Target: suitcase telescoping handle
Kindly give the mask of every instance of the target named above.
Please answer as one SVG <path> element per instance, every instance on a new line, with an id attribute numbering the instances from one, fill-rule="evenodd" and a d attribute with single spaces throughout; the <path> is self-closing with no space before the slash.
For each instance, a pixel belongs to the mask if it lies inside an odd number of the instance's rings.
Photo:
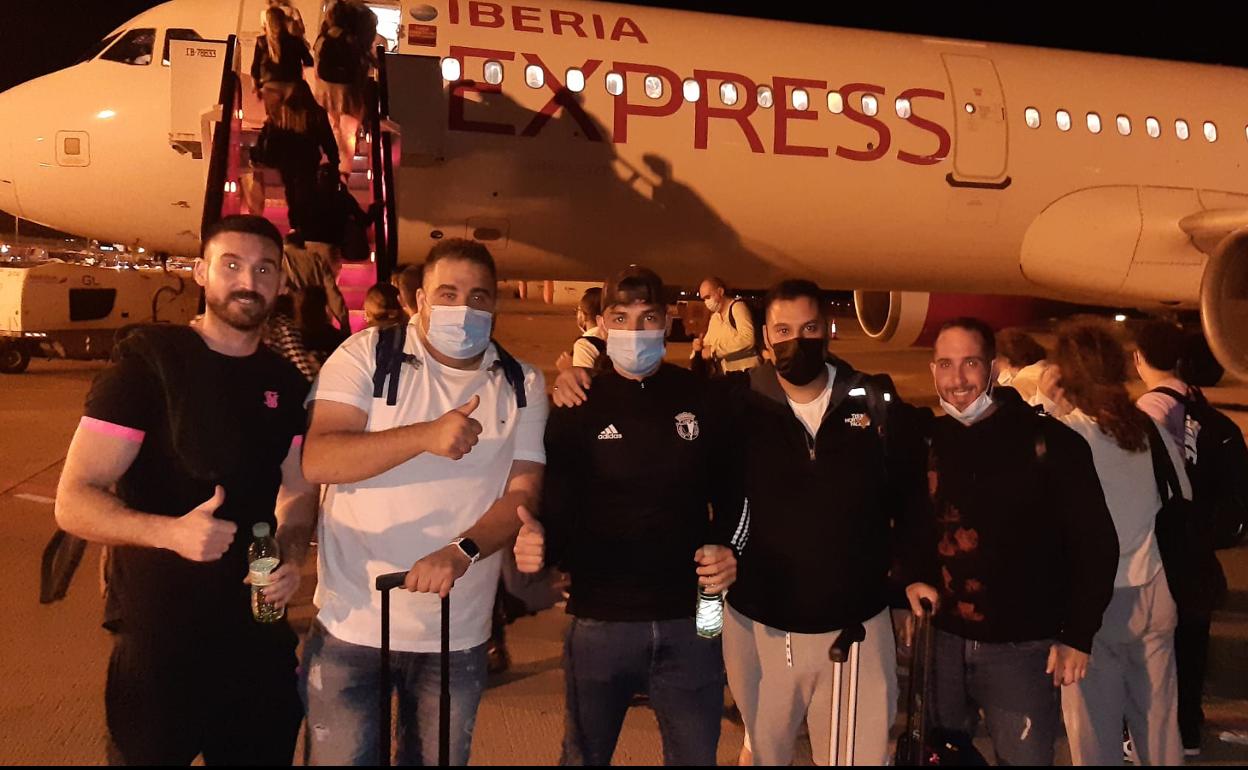
<path id="1" fill-rule="evenodd" d="M 899 740 L 899 747 L 896 765 L 923 766 L 928 765 L 927 738 L 927 706 L 929 673 L 932 665 L 933 649 L 931 630 L 931 622 L 934 609 L 932 602 L 926 598 L 922 598 L 919 603 L 923 614 L 917 618 L 913 631 L 910 670 L 907 698 L 907 723 L 906 732 Z"/>
<path id="2" fill-rule="evenodd" d="M 860 659 L 860 643 L 865 640 L 865 627 L 861 624 L 854 624 L 842 630 L 829 648 L 829 657 L 833 665 L 831 719 L 829 741 L 829 765 L 839 765 L 842 669 L 847 660 L 850 664 L 849 679 L 849 706 L 847 722 L 846 757 L 845 765 L 854 765 L 858 678 Z"/>
<path id="3" fill-rule="evenodd" d="M 395 572 L 379 575 L 374 583 L 381 596 L 381 658 L 379 696 L 379 764 L 387 767 L 390 763 L 391 735 L 390 642 L 390 614 L 389 595 L 391 590 L 403 586 L 408 572 Z M 440 689 L 438 766 L 449 766 L 450 720 L 449 648 L 450 610 L 449 595 L 441 598 L 441 685 Z"/>

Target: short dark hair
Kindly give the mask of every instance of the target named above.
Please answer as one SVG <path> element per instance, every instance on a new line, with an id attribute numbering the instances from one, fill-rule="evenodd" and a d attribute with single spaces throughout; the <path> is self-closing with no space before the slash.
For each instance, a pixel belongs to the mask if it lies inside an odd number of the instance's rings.
<path id="1" fill-rule="evenodd" d="M 812 281 L 804 279 L 787 279 L 776 284 L 765 295 L 763 306 L 764 319 L 773 302 L 782 301 L 789 301 L 801 298 L 808 298 L 818 306 L 821 306 L 821 289 Z"/>
<path id="2" fill-rule="evenodd" d="M 389 283 L 377 283 L 368 289 L 365 299 L 365 310 L 371 322 L 396 323 L 401 320 L 403 312 L 400 304 L 399 291 Z"/>
<path id="3" fill-rule="evenodd" d="M 1019 329 L 1005 329 L 998 334 L 996 340 L 996 347 L 998 356 L 1005 359 L 1010 367 L 1026 367 L 1043 360 L 1047 357 L 1047 352 L 1044 347 L 1029 334 Z"/>
<path id="4" fill-rule="evenodd" d="M 620 272 L 607 282 L 602 294 L 600 314 L 605 314 L 609 308 L 618 305 L 626 305 L 640 302 L 664 307 L 663 281 L 655 272 L 647 268 L 635 265 L 631 265 Z"/>
<path id="5" fill-rule="evenodd" d="M 200 256 L 203 257 L 210 242 L 220 235 L 227 233 L 241 233 L 255 235 L 273 243 L 280 254 L 284 248 L 282 236 L 275 225 L 263 216 L 248 214 L 239 214 L 226 216 L 202 229 Z"/>
<path id="6" fill-rule="evenodd" d="M 1160 371 L 1174 371 L 1178 366 L 1183 351 L 1185 340 L 1182 330 L 1175 324 L 1158 320 L 1152 320 L 1141 325 L 1134 334 L 1134 341 L 1145 362 L 1151 367 Z"/>
<path id="7" fill-rule="evenodd" d="M 397 276 L 397 287 L 401 300 L 406 306 L 414 311 L 416 307 L 416 292 L 423 284 L 424 264 L 414 264 L 406 266 Z"/>
<path id="8" fill-rule="evenodd" d="M 593 319 L 602 313 L 602 303 L 603 289 L 600 287 L 591 287 L 584 292 L 578 304 L 578 308 L 588 319 Z"/>
<path id="9" fill-rule="evenodd" d="M 430 250 L 424 262 L 422 277 L 431 273 L 431 268 L 440 261 L 447 259 L 460 259 L 477 265 L 486 269 L 490 275 L 492 284 L 497 284 L 497 272 L 495 262 L 487 247 L 479 242 L 462 238 L 450 238 L 439 242 Z"/>
<path id="10" fill-rule="evenodd" d="M 980 335 L 985 359 L 990 362 L 996 357 L 996 343 L 995 334 L 991 326 L 981 319 L 968 316 L 963 316 L 948 320 L 941 324 L 937 331 L 936 338 L 948 330 L 957 328 Z"/>

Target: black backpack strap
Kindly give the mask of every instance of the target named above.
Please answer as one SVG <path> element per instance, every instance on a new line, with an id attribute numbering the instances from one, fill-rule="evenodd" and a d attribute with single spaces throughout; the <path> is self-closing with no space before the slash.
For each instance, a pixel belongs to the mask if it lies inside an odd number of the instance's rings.
<path id="1" fill-rule="evenodd" d="M 732 313 L 732 309 L 735 304 L 741 300 L 737 299 L 733 299 L 728 306 L 728 311 L 727 315 L 730 326 L 735 331 L 737 330 L 737 326 L 735 318 Z"/>
<path id="2" fill-rule="evenodd" d="M 404 358 L 403 350 L 406 339 L 406 326 L 400 324 L 383 327 L 379 330 L 376 347 L 375 366 L 373 377 L 373 398 L 380 398 L 389 379 L 389 387 L 385 397 L 388 406 L 396 406 L 401 368 Z"/>
<path id="3" fill-rule="evenodd" d="M 1171 388 L 1163 386 L 1158 387 L 1153 389 L 1149 392 L 1159 393 L 1170 397 L 1186 407 L 1188 405 L 1189 397 Z"/>
<path id="4" fill-rule="evenodd" d="M 1151 418 L 1147 422 L 1147 430 L 1155 480 L 1163 506 L 1171 499 L 1182 495 L 1182 489 L 1179 480 L 1160 431 Z"/>
<path id="5" fill-rule="evenodd" d="M 505 378 L 512 388 L 515 394 L 517 407 L 521 409 L 527 407 L 527 397 L 525 389 L 525 377 L 522 365 L 495 340 L 491 340 L 495 347 L 499 359 L 494 366 L 501 368 Z"/>

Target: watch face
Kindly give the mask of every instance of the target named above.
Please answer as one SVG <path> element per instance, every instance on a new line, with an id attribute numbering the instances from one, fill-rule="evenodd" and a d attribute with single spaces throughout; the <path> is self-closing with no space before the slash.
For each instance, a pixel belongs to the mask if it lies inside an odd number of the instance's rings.
<path id="1" fill-rule="evenodd" d="M 461 549 L 470 559 L 475 561 L 479 557 L 480 553 L 479 548 L 474 541 L 468 538 L 463 538 L 459 540 L 458 544 Z"/>

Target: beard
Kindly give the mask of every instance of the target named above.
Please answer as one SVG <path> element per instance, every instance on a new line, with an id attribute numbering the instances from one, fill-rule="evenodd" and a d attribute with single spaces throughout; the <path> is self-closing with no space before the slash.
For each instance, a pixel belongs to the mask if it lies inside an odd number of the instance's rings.
<path id="1" fill-rule="evenodd" d="M 264 297 L 256 292 L 243 290 L 230 293 L 223 298 L 207 297 L 206 302 L 207 309 L 229 326 L 244 332 L 254 331 L 263 325 L 271 313 L 273 302 L 266 302 Z M 247 302 L 239 300 L 252 300 Z"/>

